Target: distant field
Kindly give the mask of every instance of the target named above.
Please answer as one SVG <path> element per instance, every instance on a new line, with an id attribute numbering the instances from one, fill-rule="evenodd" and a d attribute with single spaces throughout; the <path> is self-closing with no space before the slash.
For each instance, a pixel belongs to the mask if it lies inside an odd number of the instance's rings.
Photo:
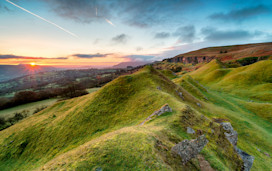
<path id="1" fill-rule="evenodd" d="M 24 110 L 29 110 L 30 114 L 32 114 L 34 110 L 38 107 L 45 105 L 45 106 L 49 106 L 53 104 L 58 100 L 56 99 L 46 99 L 48 100 L 44 100 L 36 102 L 26 104 L 2 110 L 0 110 L 0 116 L 6 117 L 10 117 L 11 116 L 16 112 L 20 112 Z M 100 87 L 95 87 L 97 88 L 93 88 L 87 89 L 88 93 L 92 93 L 100 89 Z"/>
<path id="2" fill-rule="evenodd" d="M 95 87 L 97 88 L 93 88 L 87 89 L 88 93 L 92 93 L 100 89 L 102 87 Z"/>
<path id="3" fill-rule="evenodd" d="M 45 106 L 49 106 L 53 104 L 58 100 L 56 99 L 46 99 L 48 100 L 44 100 L 36 102 L 26 104 L 17 106 L 16 107 L 8 108 L 9 109 L 0 110 L 0 116 L 6 117 L 10 117 L 11 116 L 16 112 L 20 112 L 24 110 L 29 110 L 30 114 L 32 114 L 34 110 L 38 107 L 45 105 Z"/>

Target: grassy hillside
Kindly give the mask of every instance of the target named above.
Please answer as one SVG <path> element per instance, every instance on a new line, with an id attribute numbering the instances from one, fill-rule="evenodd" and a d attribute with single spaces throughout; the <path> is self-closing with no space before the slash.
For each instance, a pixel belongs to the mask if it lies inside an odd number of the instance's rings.
<path id="1" fill-rule="evenodd" d="M 271 122 L 260 114 L 256 114 L 251 108 L 258 109 L 240 97 L 212 90 L 207 90 L 195 80 L 193 75 L 187 78 L 178 78 L 174 80 L 176 84 L 156 70 L 148 66 L 133 74 L 120 77 L 109 83 L 94 93 L 84 96 L 59 102 L 52 106 L 0 132 L 0 170 L 52 170 L 93 170 L 97 169 L 110 170 L 200 170 L 200 160 L 193 159 L 183 166 L 180 158 L 173 157 L 170 151 L 175 144 L 185 139 L 195 138 L 204 133 L 209 141 L 200 154 L 217 170 L 239 170 L 243 162 L 234 151 L 232 146 L 224 136 L 222 129 L 214 120 L 219 118 L 230 121 L 239 134 L 238 147 L 256 157 L 252 170 L 267 170 L 271 167 L 272 159 L 266 156 L 263 152 L 272 154 L 271 147 L 272 138 Z M 142 126 L 138 125 L 167 102 L 173 111 L 154 118 Z M 197 134 L 187 134 L 185 130 L 188 126 L 196 130 Z M 182 92 L 184 100 L 176 92 Z M 185 80 L 187 84 L 180 84 L 181 80 Z"/>
<path id="2" fill-rule="evenodd" d="M 237 68 L 225 68 L 223 64 L 218 61 L 214 60 L 208 64 L 195 71 L 188 74 L 196 80 L 206 85 L 215 90 L 228 92 L 237 95 L 263 101 L 271 101 L 272 97 L 272 60 L 260 61 L 251 65 L 246 66 Z"/>
<path id="3" fill-rule="evenodd" d="M 201 49 L 183 54 L 177 55 L 176 57 L 184 56 L 185 57 L 203 56 L 210 57 L 214 57 L 221 60 L 222 61 L 227 61 L 248 57 L 266 57 L 266 56 L 271 59 L 271 54 L 272 52 L 271 47 L 272 43 L 270 42 L 268 43 L 257 43 L 253 44 L 235 45 L 226 46 L 210 47 Z"/>
<path id="4" fill-rule="evenodd" d="M 230 121 L 239 134 L 238 143 L 239 148 L 243 149 L 255 157 L 254 165 L 252 170 L 269 170 L 272 166 L 272 165 L 265 162 L 265 160 L 271 161 L 271 158 L 265 155 L 265 152 L 271 155 L 272 143 L 272 131 L 271 127 L 272 115 L 272 97 L 271 99 L 272 89 L 268 87 L 271 86 L 272 66 L 272 61 L 262 61 L 248 66 L 229 69 L 224 68 L 223 64 L 215 60 L 193 72 L 186 74 L 183 77 L 173 80 L 178 84 L 184 87 L 189 92 L 193 94 L 200 99 L 202 99 L 202 105 L 205 106 L 199 110 L 211 118 L 217 119 L 219 118 Z"/>
<path id="5" fill-rule="evenodd" d="M 1 161 L 5 160 L 5 164 L 1 164 L 1 168 L 11 167 L 18 168 L 24 166 L 25 162 L 30 162 L 37 161 L 37 163 L 43 162 L 55 156 L 71 149 L 89 140 L 102 134 L 128 125 L 137 124 L 151 113 L 164 104 L 168 95 L 157 92 L 155 88 L 159 85 L 163 88 L 168 88 L 169 86 L 165 80 L 161 79 L 159 73 L 153 74 L 152 69 L 147 69 L 132 76 L 128 76 L 120 77 L 93 94 L 70 100 L 60 102 L 51 107 L 13 126 L 6 130 L 2 131 L 0 141 L 2 145 L 8 143 L 8 147 L 1 146 Z"/>

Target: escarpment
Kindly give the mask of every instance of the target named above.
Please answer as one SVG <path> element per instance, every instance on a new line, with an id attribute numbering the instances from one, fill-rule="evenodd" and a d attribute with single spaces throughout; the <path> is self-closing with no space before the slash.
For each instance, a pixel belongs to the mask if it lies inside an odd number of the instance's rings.
<path id="1" fill-rule="evenodd" d="M 163 61 L 170 62 L 176 62 L 176 63 L 180 62 L 186 64 L 195 64 L 207 62 L 207 63 L 216 58 L 214 57 L 216 56 L 197 56 L 187 57 L 181 56 L 177 56 L 173 58 L 166 59 Z"/>

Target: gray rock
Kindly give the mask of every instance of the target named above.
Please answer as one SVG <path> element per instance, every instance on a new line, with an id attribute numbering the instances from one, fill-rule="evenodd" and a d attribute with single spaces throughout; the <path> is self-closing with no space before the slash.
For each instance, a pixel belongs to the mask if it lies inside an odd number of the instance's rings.
<path id="1" fill-rule="evenodd" d="M 245 171 L 249 171 L 253 165 L 254 157 L 248 154 L 237 147 L 238 136 L 237 132 L 233 129 L 232 125 L 228 122 L 224 122 L 220 123 L 223 128 L 226 132 L 224 132 L 225 136 L 228 140 L 234 147 L 235 151 L 236 151 L 243 161 L 243 168 L 241 168 Z"/>
<path id="2" fill-rule="evenodd" d="M 181 157 L 184 164 L 186 163 L 193 158 L 195 158 L 205 146 L 208 142 L 208 141 L 205 137 L 205 135 L 201 135 L 196 139 L 190 140 L 190 141 L 186 139 L 172 147 L 171 151 L 173 155 L 177 155 Z"/>
<path id="3" fill-rule="evenodd" d="M 196 103 L 197 105 L 197 106 L 201 107 L 201 104 L 200 103 Z"/>
<path id="4" fill-rule="evenodd" d="M 248 154 L 240 149 L 236 147 L 235 146 L 235 150 L 239 155 L 242 159 L 244 163 L 243 168 L 244 171 L 250 171 L 251 167 L 252 167 L 254 159 L 254 157 Z"/>
<path id="5" fill-rule="evenodd" d="M 265 155 L 269 157 L 271 157 L 268 153 L 264 152 Z"/>
<path id="6" fill-rule="evenodd" d="M 237 145 L 238 137 L 238 133 L 233 129 L 232 125 L 228 122 L 222 122 L 221 125 L 226 132 L 224 133 L 226 137 L 233 146 L 236 146 Z"/>
<path id="7" fill-rule="evenodd" d="M 159 116 L 166 112 L 172 112 L 172 109 L 168 106 L 170 105 L 166 104 L 164 105 L 160 108 L 161 109 L 153 113 L 157 113 L 155 114 Z"/>
<path id="8" fill-rule="evenodd" d="M 182 98 L 184 101 L 183 93 L 177 90 L 176 91 L 176 92 L 180 98 Z"/>
<path id="9" fill-rule="evenodd" d="M 96 171 L 102 171 L 102 169 L 103 168 L 99 167 L 94 170 Z"/>
<path id="10" fill-rule="evenodd" d="M 156 115 L 159 116 L 166 112 L 172 112 L 172 110 L 168 104 L 163 105 L 159 110 L 158 110 L 153 113 L 141 123 L 139 124 L 142 125 L 146 122 L 152 119 L 152 117 Z"/>
<path id="11" fill-rule="evenodd" d="M 178 92 L 178 94 L 182 99 L 183 97 L 183 96 L 182 92 Z"/>
<path id="12" fill-rule="evenodd" d="M 187 133 L 191 134 L 195 134 L 195 132 L 192 128 L 188 127 L 187 128 Z"/>

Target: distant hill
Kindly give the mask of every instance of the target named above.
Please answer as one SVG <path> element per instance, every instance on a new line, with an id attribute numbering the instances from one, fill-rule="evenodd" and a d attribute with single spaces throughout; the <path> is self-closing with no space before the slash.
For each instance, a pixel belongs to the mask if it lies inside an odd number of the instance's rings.
<path id="1" fill-rule="evenodd" d="M 41 72 L 57 70 L 58 69 L 53 67 L 47 66 L 40 66 L 38 65 L 34 66 L 22 64 L 18 65 L 0 65 L 0 82 L 12 79 L 18 77 L 26 75 L 29 75 Z"/>
<path id="2" fill-rule="evenodd" d="M 113 68 L 127 68 L 127 66 L 137 67 L 138 66 L 144 65 L 152 62 L 148 61 L 135 61 L 133 62 L 123 62 L 113 66 Z"/>
<path id="3" fill-rule="evenodd" d="M 46 69 L 50 70 L 50 68 L 42 69 L 33 72 L 27 71 L 28 74 L 13 79 L 9 78 L 9 74 L 5 75 L 10 79 L 0 82 L 0 97 L 7 94 L 13 94 L 19 91 L 30 89 L 37 91 L 55 88 L 61 88 L 65 87 L 73 82 L 81 83 L 86 86 L 89 86 L 94 84 L 98 86 L 101 83 L 108 80 L 108 81 L 112 79 L 113 74 L 115 73 L 116 69 L 79 69 L 61 70 L 58 68 L 54 68 L 54 71 L 46 71 Z M 99 80 L 99 84 L 98 84 L 97 80 Z M 36 72 L 41 71 L 38 73 Z"/>
<path id="4" fill-rule="evenodd" d="M 191 63 L 192 64 L 196 64 L 205 62 L 209 62 L 213 59 L 220 59 L 222 62 L 227 61 L 235 60 L 248 57 L 263 57 L 272 56 L 272 43 L 258 43 L 254 44 L 236 45 L 226 46 L 210 47 L 182 54 L 180 54 L 172 58 L 167 59 L 163 60 L 169 62 L 174 62 L 187 64 Z"/>

